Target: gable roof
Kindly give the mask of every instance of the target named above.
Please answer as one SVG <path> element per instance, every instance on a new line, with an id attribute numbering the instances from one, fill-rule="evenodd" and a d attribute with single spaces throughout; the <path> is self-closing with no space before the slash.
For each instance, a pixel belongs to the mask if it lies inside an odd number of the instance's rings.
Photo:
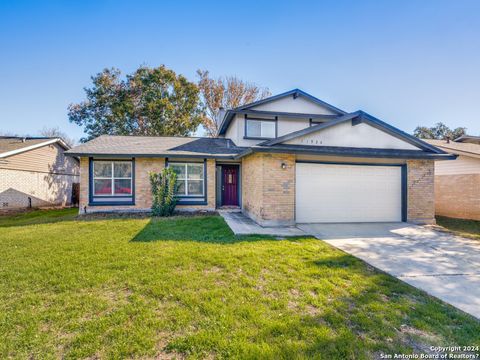
<path id="1" fill-rule="evenodd" d="M 480 157 L 480 144 L 463 142 L 459 142 L 453 141 L 448 142 L 445 140 L 441 140 L 427 139 L 423 141 L 440 148 L 450 153 L 460 155 L 464 155 L 476 157 Z"/>
<path id="2" fill-rule="evenodd" d="M 184 137 L 131 136 L 124 136 L 102 135 L 97 138 L 75 147 L 65 153 L 66 155 L 75 156 L 136 157 L 191 157 L 214 158 L 232 158 L 238 154 L 245 150 L 245 148 L 237 147 L 230 139 L 220 138 Z"/>
<path id="3" fill-rule="evenodd" d="M 262 146 L 272 146 L 290 140 L 334 126 L 347 121 L 352 120 L 352 126 L 362 123 L 367 123 L 371 126 L 376 128 L 419 148 L 425 151 L 441 154 L 445 152 L 417 138 L 394 127 L 360 110 L 355 112 L 344 115 L 333 120 L 294 132 L 285 135 L 259 144 Z"/>
<path id="4" fill-rule="evenodd" d="M 464 135 L 461 136 L 454 140 L 456 142 L 462 142 L 471 143 L 480 144 L 480 136 Z"/>
<path id="5" fill-rule="evenodd" d="M 252 110 L 253 107 L 291 96 L 295 98 L 300 96 L 328 109 L 339 116 L 347 113 L 346 112 L 313 96 L 299 89 L 294 89 L 289 91 L 263 99 L 231 109 L 226 111 L 220 124 L 218 132 L 219 135 L 224 133 L 236 113 L 245 113 L 245 111 L 254 112 L 262 112 L 258 110 Z M 295 113 L 283 113 L 291 117 L 295 116 L 300 117 L 304 117 L 305 114 Z M 282 113 L 270 112 L 272 116 L 284 116 Z M 309 118 L 323 116 L 316 114 L 307 114 Z"/>
<path id="6" fill-rule="evenodd" d="M 47 145 L 56 143 L 66 150 L 71 148 L 60 138 L 36 137 L 29 137 L 7 136 L 0 136 L 0 158 L 4 158 L 24 152 L 39 148 Z"/>
<path id="7" fill-rule="evenodd" d="M 293 89 L 289 91 L 276 95 L 260 100 L 247 104 L 240 106 L 232 110 L 241 110 L 250 109 L 259 105 L 275 101 L 289 96 L 293 96 L 295 98 L 300 96 L 303 97 L 340 115 L 346 112 L 342 110 L 315 97 L 297 88 L 298 89 Z"/>

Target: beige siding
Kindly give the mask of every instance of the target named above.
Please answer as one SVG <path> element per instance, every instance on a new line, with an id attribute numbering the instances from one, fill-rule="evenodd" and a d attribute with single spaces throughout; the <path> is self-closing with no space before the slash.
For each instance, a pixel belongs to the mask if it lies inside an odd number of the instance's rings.
<path id="1" fill-rule="evenodd" d="M 29 206 L 30 202 L 33 207 L 70 205 L 72 192 L 72 183 L 79 183 L 79 170 L 78 161 L 64 155 L 64 149 L 55 143 L 5 158 L 0 159 L 0 208 L 7 209 L 23 208 Z"/>
<path id="2" fill-rule="evenodd" d="M 480 174 L 480 158 L 476 158 L 462 155 L 459 155 L 456 160 L 446 161 L 437 161 L 435 164 L 435 175 L 449 175 L 472 174 Z"/>
<path id="3" fill-rule="evenodd" d="M 4 158 L 0 159 L 0 169 L 9 169 L 58 174 L 78 175 L 78 161 L 71 157 L 65 156 L 63 148 L 56 144 L 52 144 Z"/>

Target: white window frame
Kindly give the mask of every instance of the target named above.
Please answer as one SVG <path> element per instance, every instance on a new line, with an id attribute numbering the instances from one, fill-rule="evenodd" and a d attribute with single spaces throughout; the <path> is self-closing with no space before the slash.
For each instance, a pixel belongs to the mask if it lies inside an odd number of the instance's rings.
<path id="1" fill-rule="evenodd" d="M 185 193 L 181 194 L 176 193 L 175 196 L 182 198 L 205 198 L 205 185 L 206 181 L 205 176 L 205 164 L 197 162 L 169 162 L 167 167 L 171 167 L 172 165 L 179 166 L 185 166 L 185 179 L 180 179 L 177 174 L 177 181 L 182 180 L 184 181 Z M 188 194 L 188 180 L 195 181 L 202 181 L 202 187 L 201 185 L 202 193 L 200 194 L 194 194 L 192 195 Z M 188 166 L 190 165 L 201 166 L 202 170 L 202 174 L 201 179 L 188 179 Z"/>
<path id="2" fill-rule="evenodd" d="M 277 120 L 271 119 L 264 119 L 250 118 L 246 118 L 245 121 L 245 137 L 255 139 L 255 138 L 262 139 L 272 139 L 277 137 L 277 127 L 278 123 Z M 264 136 L 262 133 L 262 123 L 274 123 L 274 136 L 272 137 L 268 136 Z M 248 122 L 260 122 L 260 135 L 252 135 L 248 133 Z"/>
<path id="3" fill-rule="evenodd" d="M 133 161 L 119 161 L 97 160 L 93 160 L 92 177 L 92 191 L 94 197 L 133 197 Z M 115 177 L 114 172 L 114 163 L 129 163 L 131 168 L 131 177 Z M 95 180 L 111 180 L 111 194 L 95 194 Z M 96 163 L 111 163 L 111 177 L 99 177 L 95 176 L 95 167 Z M 130 194 L 121 193 L 123 194 L 115 194 L 114 189 L 115 191 L 115 180 L 130 180 Z"/>

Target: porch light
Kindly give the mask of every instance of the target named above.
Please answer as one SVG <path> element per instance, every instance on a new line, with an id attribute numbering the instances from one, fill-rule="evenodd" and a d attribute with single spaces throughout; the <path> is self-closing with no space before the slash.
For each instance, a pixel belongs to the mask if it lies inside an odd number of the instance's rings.
<path id="1" fill-rule="evenodd" d="M 281 168 L 284 169 L 288 168 L 287 167 L 286 163 L 282 162 L 281 164 Z"/>

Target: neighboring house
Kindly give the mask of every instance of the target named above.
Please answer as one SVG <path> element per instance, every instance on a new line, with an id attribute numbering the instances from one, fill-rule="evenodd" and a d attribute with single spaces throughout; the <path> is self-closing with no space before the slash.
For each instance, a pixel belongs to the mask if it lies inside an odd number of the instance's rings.
<path id="1" fill-rule="evenodd" d="M 441 162 L 435 162 L 435 198 L 436 214 L 450 217 L 468 219 L 480 220 L 480 137 L 474 136 L 463 136 L 453 141 L 439 140 L 424 140 L 427 142 L 445 151 L 458 156 L 455 161 Z"/>
<path id="2" fill-rule="evenodd" d="M 361 111 L 348 113 L 297 89 L 291 91 L 227 111 L 218 118 L 219 129 L 218 138 L 110 136 L 102 136 L 72 149 L 66 153 L 81 158 L 80 173 L 81 181 L 80 210 L 85 212 L 147 210 L 152 206 L 148 173 L 170 166 L 178 173 L 178 210 L 214 210 L 220 207 L 238 207 L 247 215 L 263 226 L 274 226 L 308 222 L 380 222 L 409 221 L 419 223 L 434 223 L 434 160 L 456 158 Z"/>
<path id="3" fill-rule="evenodd" d="M 72 183 L 79 183 L 79 161 L 73 157 L 66 157 L 63 152 L 71 148 L 58 138 L 0 136 L 0 209 L 9 209 L 64 205 L 70 204 L 72 196 Z"/>

